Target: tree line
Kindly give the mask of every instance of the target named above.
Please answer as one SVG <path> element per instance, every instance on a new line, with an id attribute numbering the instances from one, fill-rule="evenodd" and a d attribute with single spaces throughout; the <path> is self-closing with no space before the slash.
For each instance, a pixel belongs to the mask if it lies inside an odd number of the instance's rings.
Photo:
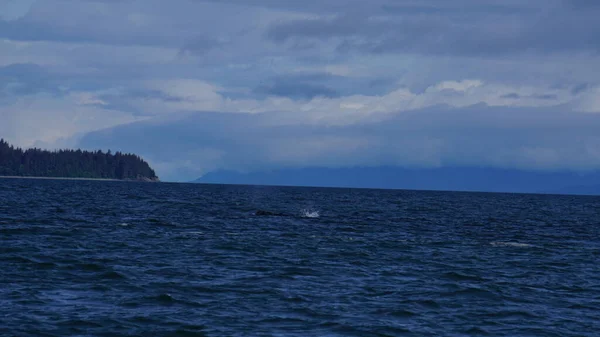
<path id="1" fill-rule="evenodd" d="M 26 149 L 16 148 L 0 138 L 0 176 L 20 176 L 80 178 L 118 179 L 122 180 L 129 179 L 138 180 L 145 179 L 158 180 L 155 172 L 146 161 L 134 154 L 117 152 L 112 154 L 110 150 L 105 153 L 100 150 L 96 151 L 68 150 L 49 151 L 36 148 Z"/>

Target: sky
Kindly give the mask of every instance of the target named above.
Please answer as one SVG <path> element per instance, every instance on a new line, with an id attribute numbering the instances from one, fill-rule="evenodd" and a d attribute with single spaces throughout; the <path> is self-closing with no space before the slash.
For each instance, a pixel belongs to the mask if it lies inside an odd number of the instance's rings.
<path id="1" fill-rule="evenodd" d="M 186 181 L 220 169 L 245 171 L 316 166 L 339 167 L 392 165 L 406 167 L 470 166 L 543 170 L 591 171 L 600 169 L 600 19 L 600 1 L 594 0 L 304 0 L 160 0 L 0 0 L 0 136 L 19 146 L 48 148 L 73 147 L 134 151 L 149 161 L 163 180 Z"/>

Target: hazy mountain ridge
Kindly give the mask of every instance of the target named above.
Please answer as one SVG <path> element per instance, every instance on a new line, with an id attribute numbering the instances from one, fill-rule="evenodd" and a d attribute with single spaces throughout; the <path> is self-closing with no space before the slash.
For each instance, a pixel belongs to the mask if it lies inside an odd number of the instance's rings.
<path id="1" fill-rule="evenodd" d="M 369 168 L 365 167 L 355 168 L 319 168 L 285 169 L 245 173 L 230 171 L 218 171 L 209 173 L 193 182 L 201 183 L 228 184 L 273 185 L 372 188 L 430 190 L 474 191 L 489 192 L 542 193 L 575 194 L 585 194 L 600 195 L 600 172 L 579 173 L 568 171 L 551 172 L 547 171 L 530 171 L 511 169 L 481 168 L 473 168 L 465 167 L 420 169 L 414 168 L 380 167 Z"/>
<path id="2" fill-rule="evenodd" d="M 140 154 L 156 167 L 162 179 L 169 181 L 191 181 L 207 173 L 222 170 L 253 172 L 294 167 L 424 167 L 440 164 L 445 167 L 481 167 L 536 171 L 565 171 L 600 170 L 600 161 L 588 149 L 595 148 L 597 131 L 600 127 L 600 114 L 569 114 L 559 107 L 549 108 L 523 108 L 518 111 L 479 104 L 459 109 L 439 106 L 391 114 L 373 114 L 373 121 L 326 125 L 276 112 L 250 114 L 209 112 L 178 113 L 88 133 L 79 139 L 76 146 L 86 149 L 106 148 Z"/>

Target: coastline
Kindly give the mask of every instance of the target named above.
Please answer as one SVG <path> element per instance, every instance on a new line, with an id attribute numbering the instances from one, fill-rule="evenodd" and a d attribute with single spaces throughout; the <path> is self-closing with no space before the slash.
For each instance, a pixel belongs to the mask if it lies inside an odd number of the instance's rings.
<path id="1" fill-rule="evenodd" d="M 0 179 L 27 179 L 50 180 L 71 180 L 94 181 L 103 181 L 126 182 L 161 182 L 158 180 L 152 180 L 148 178 L 146 179 L 120 179 L 98 178 L 82 178 L 60 177 L 49 177 L 27 176 L 1 176 L 0 174 Z"/>

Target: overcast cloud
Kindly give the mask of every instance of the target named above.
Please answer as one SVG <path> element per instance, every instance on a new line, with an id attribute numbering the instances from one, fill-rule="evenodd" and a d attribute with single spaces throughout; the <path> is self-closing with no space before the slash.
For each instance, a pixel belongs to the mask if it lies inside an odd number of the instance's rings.
<path id="1" fill-rule="evenodd" d="M 457 0 L 289 1 L 273 0 L 173 1 L 143 0 L 0 0 L 0 136 L 18 145 L 47 147 L 78 146 L 136 150 L 156 164 L 160 175 L 175 180 L 191 179 L 219 167 L 244 170 L 284 166 L 423 165 L 475 165 L 546 169 L 600 169 L 598 141 L 595 135 L 600 106 L 600 2 L 593 0 Z"/>

